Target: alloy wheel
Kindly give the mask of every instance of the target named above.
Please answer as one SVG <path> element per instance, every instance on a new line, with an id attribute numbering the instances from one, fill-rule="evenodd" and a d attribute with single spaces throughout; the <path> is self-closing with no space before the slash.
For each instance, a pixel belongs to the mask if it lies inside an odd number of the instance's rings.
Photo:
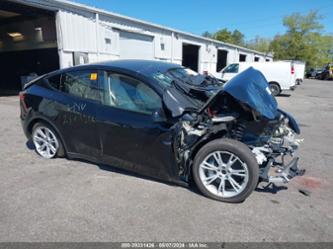
<path id="1" fill-rule="evenodd" d="M 211 193 L 217 196 L 225 198 L 229 198 L 234 197 L 242 193 L 246 187 L 248 183 L 249 179 L 249 173 L 247 165 L 240 158 L 234 154 L 230 152 L 226 151 L 214 151 L 207 156 L 202 162 L 199 167 L 199 176 L 201 181 L 206 189 Z"/>
<path id="2" fill-rule="evenodd" d="M 33 135 L 33 142 L 38 153 L 43 157 L 49 159 L 55 157 L 59 148 L 59 143 L 55 134 L 48 128 L 44 126 L 39 126 L 34 130 Z"/>

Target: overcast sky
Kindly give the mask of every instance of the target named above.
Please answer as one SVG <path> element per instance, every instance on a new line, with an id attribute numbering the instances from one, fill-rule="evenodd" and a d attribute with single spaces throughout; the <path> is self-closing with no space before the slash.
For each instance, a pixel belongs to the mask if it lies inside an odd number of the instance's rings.
<path id="1" fill-rule="evenodd" d="M 305 14 L 312 10 L 318 10 L 323 17 L 321 21 L 325 28 L 325 32 L 333 35 L 333 0 L 228 0 L 230 1 L 222 0 L 75 0 L 75 1 L 107 10 L 117 13 L 178 29 L 200 35 L 205 31 L 214 32 L 221 28 L 238 29 L 245 34 L 247 40 L 252 39 L 257 35 L 268 38 L 272 37 L 278 33 L 283 33 L 285 30 L 282 24 L 282 18 L 294 12 L 298 12 Z"/>

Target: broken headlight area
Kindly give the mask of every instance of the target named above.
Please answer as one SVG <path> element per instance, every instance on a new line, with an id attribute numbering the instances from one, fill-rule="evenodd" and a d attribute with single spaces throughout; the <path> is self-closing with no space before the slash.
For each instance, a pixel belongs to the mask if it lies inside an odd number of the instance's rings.
<path id="1" fill-rule="evenodd" d="M 238 76 L 229 81 L 219 90 L 205 101 L 189 94 L 174 87 L 165 92 L 164 101 L 172 115 L 178 119 L 175 128 L 174 150 L 179 169 L 179 174 L 187 180 L 196 155 L 200 148 L 211 141 L 221 139 L 233 139 L 246 145 L 254 155 L 259 169 L 259 177 L 261 181 L 286 183 L 295 176 L 305 173 L 297 168 L 298 158 L 294 155 L 301 141 L 297 136 L 300 132 L 297 122 L 291 115 L 279 109 L 276 100 L 269 92 L 267 81 L 261 73 L 253 69 L 248 69 Z"/>
<path id="2" fill-rule="evenodd" d="M 298 157 L 294 155 L 303 139 L 297 138 L 296 132 L 289 127 L 288 119 L 281 114 L 282 120 L 279 125 L 274 131 L 271 137 L 264 145 L 260 146 L 249 146 L 256 157 L 260 170 L 260 179 L 267 182 L 274 183 L 285 183 L 289 182 L 292 178 L 298 175 L 303 175 L 305 171 L 298 168 Z"/>
<path id="3" fill-rule="evenodd" d="M 279 112 L 277 118 L 270 120 L 246 105 L 237 101 L 231 95 L 225 94 L 220 101 L 216 101 L 215 103 L 199 114 L 195 113 L 188 113 L 183 116 L 177 126 L 178 133 L 175 146 L 176 157 L 180 166 L 180 175 L 187 175 L 194 156 L 200 145 L 212 140 L 217 139 L 229 138 L 240 141 L 248 146 L 255 156 L 260 170 L 260 180 L 275 183 L 286 183 L 295 176 L 305 173 L 297 168 L 298 158 L 294 155 L 303 139 L 297 139 L 297 133 L 290 126 L 290 120 L 283 112 Z"/>

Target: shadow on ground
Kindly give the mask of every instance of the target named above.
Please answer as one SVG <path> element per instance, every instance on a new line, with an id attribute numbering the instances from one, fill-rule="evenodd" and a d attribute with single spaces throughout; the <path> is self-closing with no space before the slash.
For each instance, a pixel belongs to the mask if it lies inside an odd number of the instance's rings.
<path id="1" fill-rule="evenodd" d="M 277 193 L 282 190 L 286 190 L 289 188 L 286 186 L 278 186 L 273 183 L 267 183 L 267 185 L 261 186 L 257 186 L 257 189 L 256 187 L 255 191 L 260 192 L 266 193 L 277 194 Z"/>
<path id="2" fill-rule="evenodd" d="M 282 93 L 277 96 L 278 97 L 288 97 L 288 98 L 292 95 L 290 94 Z"/>
<path id="3" fill-rule="evenodd" d="M 138 173 L 132 172 L 128 170 L 119 168 L 114 166 L 100 163 L 96 163 L 88 160 L 82 159 L 71 159 L 65 158 L 68 160 L 81 162 L 90 165 L 96 166 L 102 170 L 115 173 L 121 174 L 132 177 L 140 178 L 140 179 L 152 181 L 170 186 L 175 186 L 182 187 L 198 195 L 203 196 L 197 187 L 190 176 L 189 183 L 180 183 L 182 182 L 177 183 L 165 180 L 158 179 L 148 176 L 142 175 Z M 255 190 L 255 191 L 259 192 L 275 194 L 282 190 L 286 190 L 289 188 L 285 186 L 276 186 L 275 184 L 271 183 L 265 185 L 265 183 L 260 183 Z M 26 142 L 26 147 L 30 150 L 35 150 L 34 143 L 30 140 Z"/>
<path id="4" fill-rule="evenodd" d="M 6 90 L 0 89 L 0 97 L 4 97 L 17 96 L 19 93 L 19 91 L 15 90 Z"/>

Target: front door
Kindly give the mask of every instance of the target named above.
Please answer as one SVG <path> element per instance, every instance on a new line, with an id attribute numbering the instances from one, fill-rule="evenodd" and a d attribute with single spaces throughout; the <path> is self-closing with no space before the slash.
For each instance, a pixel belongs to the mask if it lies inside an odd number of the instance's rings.
<path id="1" fill-rule="evenodd" d="M 153 120 L 153 112 L 162 108 L 162 104 L 161 97 L 151 88 L 145 83 L 132 77 L 121 74 L 104 72 L 104 98 L 103 103 L 97 111 L 97 120 L 101 134 L 102 153 L 104 162 L 115 166 L 132 170 L 142 174 L 151 176 L 162 179 L 168 179 L 176 174 L 173 158 L 171 142 L 170 125 L 161 122 L 157 123 Z"/>

